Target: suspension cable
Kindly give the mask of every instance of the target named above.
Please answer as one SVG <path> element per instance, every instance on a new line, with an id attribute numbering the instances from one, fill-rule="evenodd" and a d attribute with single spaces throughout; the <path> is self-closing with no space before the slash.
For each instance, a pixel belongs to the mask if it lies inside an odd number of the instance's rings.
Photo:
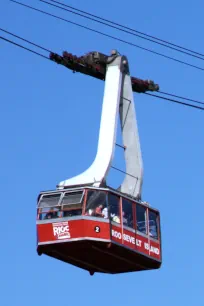
<path id="1" fill-rule="evenodd" d="M 75 22 L 73 22 L 69 20 L 55 15 L 39 9 L 33 7 L 14 0 L 9 0 L 12 2 L 17 4 L 31 9 L 42 13 L 52 17 L 77 26 L 82 28 L 93 32 L 101 35 L 118 41 L 129 45 L 146 51 L 160 56 L 171 60 L 194 68 L 199 70 L 204 71 L 204 68 L 185 62 L 169 56 L 163 54 L 149 49 L 144 47 L 142 47 L 133 43 L 119 38 L 105 33 L 94 29 Z"/>
<path id="2" fill-rule="evenodd" d="M 61 5 L 70 8 L 74 10 L 95 18 L 102 20 L 109 23 L 123 28 L 128 30 L 151 38 L 162 42 L 176 47 L 190 52 L 204 57 L 204 54 L 197 52 L 187 48 L 181 46 L 170 42 L 159 38 L 145 33 L 134 29 L 112 21 L 101 17 L 90 13 L 76 8 L 72 6 L 64 4 L 64 3 L 54 0 L 49 0 L 49 1 L 60 4 Z"/>
<path id="3" fill-rule="evenodd" d="M 160 45 L 179 52 L 204 61 L 204 57 L 198 56 L 182 50 L 180 50 L 174 47 L 154 40 L 146 37 L 144 37 L 138 34 L 133 33 L 128 30 L 122 29 L 118 27 L 96 19 L 82 14 L 77 12 L 74 12 L 73 10 L 62 7 L 46 1 L 44 0 L 39 0 L 39 1 L 54 7 L 64 10 L 68 12 L 79 16 L 90 20 L 107 26 L 118 30 L 129 34 L 140 38 Z M 50 1 L 66 6 L 66 5 L 60 2 L 52 0 L 50 0 Z"/>
<path id="4" fill-rule="evenodd" d="M 180 96 L 173 94 L 167 93 L 162 91 L 158 91 L 159 93 L 174 97 L 182 99 L 193 102 L 204 105 L 204 102 L 203 102 L 196 100 Z"/>
<path id="5" fill-rule="evenodd" d="M 0 39 L 10 43 L 14 45 L 19 47 L 28 51 L 44 58 L 50 60 L 49 57 L 46 56 L 37 52 L 26 47 L 19 44 L 8 39 L 4 37 L 0 36 Z"/>
<path id="6" fill-rule="evenodd" d="M 177 100 L 171 99 L 157 95 L 148 93 L 147 92 L 144 94 L 151 96 L 162 99 L 168 101 L 180 104 L 184 106 L 192 107 L 197 109 L 204 110 L 204 107 L 200 107 L 195 105 L 183 102 Z M 50 58 L 42 54 L 28 48 L 15 42 L 8 39 L 4 37 L 0 36 L 0 39 L 12 44 L 25 50 L 41 57 L 45 59 L 50 60 Z M 27 40 L 19 36 L 19 40 L 20 39 L 24 40 L 33 45 L 37 45 L 32 42 Z M 162 92 L 165 94 L 175 96 L 177 95 L 175 95 Z M 190 100 L 190 99 L 182 97 L 180 97 L 180 98 L 188 100 Z M 193 100 L 191 101 L 195 101 L 196 103 L 200 103 L 199 102 L 200 101 Z M 46 49 L 38 45 L 39 47 L 44 49 L 45 50 L 49 50 L 47 49 Z M 200 102 L 201 103 L 204 104 L 203 102 Z M 13 34 L 12 32 L 11 34 Z M 160 93 L 162 93 L 161 91 Z M 177 97 L 179 97 L 178 95 Z"/>
<path id="7" fill-rule="evenodd" d="M 1 31 L 10 35 L 19 39 L 28 43 L 41 49 L 45 51 L 50 53 L 51 52 L 50 50 L 43 47 L 30 41 L 19 36 L 4 29 L 0 28 L 0 32 Z"/>
<path id="8" fill-rule="evenodd" d="M 192 107 L 197 109 L 204 110 L 204 107 L 202 107 L 190 104 L 183 102 L 177 100 L 171 99 L 157 95 L 148 93 L 147 92 L 145 93 L 144 94 L 158 98 L 169 101 L 171 102 L 180 104 L 185 106 Z"/>

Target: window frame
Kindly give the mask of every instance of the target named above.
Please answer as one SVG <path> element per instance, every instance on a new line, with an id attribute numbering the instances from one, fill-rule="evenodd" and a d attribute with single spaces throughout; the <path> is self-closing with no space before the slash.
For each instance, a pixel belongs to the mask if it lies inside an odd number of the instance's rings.
<path id="1" fill-rule="evenodd" d="M 63 192 L 58 192 L 54 193 L 46 193 L 41 195 L 39 201 L 38 199 L 37 208 L 41 209 L 42 207 L 39 206 L 41 201 L 43 198 L 44 197 L 48 196 L 53 197 L 51 196 L 59 195 L 60 193 L 59 201 L 58 199 L 58 204 L 54 206 L 46 206 L 47 208 L 51 207 L 55 207 L 60 206 L 62 197 L 63 196 Z"/>
<path id="2" fill-rule="evenodd" d="M 121 224 L 123 224 L 123 227 L 128 229 L 128 230 L 132 229 L 130 230 L 135 230 L 135 218 L 134 213 L 135 215 L 135 211 L 134 207 L 136 203 L 135 203 L 129 199 L 125 197 L 122 197 L 121 195 L 121 207 L 122 205 L 121 214 L 121 222 L 122 220 Z M 124 201 L 126 201 L 130 203 L 132 212 L 132 227 L 124 224 L 123 221 L 123 216 L 122 214 L 124 210 Z"/>
<path id="3" fill-rule="evenodd" d="M 65 191 L 63 192 L 63 196 L 60 203 L 61 205 L 61 216 L 59 217 L 64 218 L 70 217 L 68 218 L 77 217 L 77 216 L 64 216 L 64 212 L 72 211 L 81 210 L 81 214 L 79 216 L 82 216 L 83 212 L 84 199 L 85 195 L 85 189 L 81 190 L 75 190 Z M 75 203 L 64 204 L 63 206 L 63 198 L 68 194 L 80 193 L 81 192 L 82 194 L 79 202 Z M 70 208 L 68 207 L 64 209 L 63 207 L 65 206 L 74 205 L 80 205 L 81 203 L 81 207 L 76 208 L 72 207 Z"/>
<path id="4" fill-rule="evenodd" d="M 136 203 L 135 207 L 136 205 L 135 212 L 136 215 L 135 220 L 135 228 L 136 234 L 144 235 L 144 236 L 148 237 L 148 223 L 147 225 L 148 221 L 147 223 L 148 217 L 148 207 L 144 205 L 141 203 L 136 202 L 135 205 Z M 146 233 L 145 231 L 145 233 L 139 230 L 138 231 L 138 226 L 137 222 L 138 224 L 137 213 L 137 207 L 139 207 L 139 206 L 143 207 L 145 210 L 145 222 L 144 220 L 145 224 Z"/>
<path id="5" fill-rule="evenodd" d="M 122 197 L 119 195 L 111 191 L 108 191 L 108 216 L 111 223 L 112 221 L 115 225 L 122 226 Z M 113 195 L 113 196 L 118 198 L 118 213 L 117 215 L 120 221 L 120 222 L 113 221 L 113 220 L 111 216 L 111 205 L 109 200 L 109 196 L 112 195 Z"/>
<path id="6" fill-rule="evenodd" d="M 109 220 L 109 213 L 108 198 L 107 200 L 108 196 L 108 192 L 109 194 L 108 190 L 101 189 L 87 188 L 86 191 L 84 203 L 84 208 L 83 213 L 82 211 L 83 216 L 91 218 L 98 218 L 96 219 L 100 218 L 105 220 Z M 106 218 L 99 216 L 86 215 L 86 211 L 88 198 L 88 193 L 91 192 L 101 192 L 105 194 L 106 196 L 106 203 L 108 210 L 108 218 Z"/>
<path id="7" fill-rule="evenodd" d="M 156 241 L 160 241 L 161 236 L 160 235 L 160 213 L 152 208 L 150 207 L 149 206 L 148 210 L 150 213 L 150 211 L 154 213 L 155 213 L 156 217 L 156 226 L 157 234 L 157 238 L 156 238 L 152 236 L 150 236 L 149 230 L 148 232 L 149 238 Z M 150 221 L 149 217 L 149 213 L 148 214 L 148 225 Z"/>

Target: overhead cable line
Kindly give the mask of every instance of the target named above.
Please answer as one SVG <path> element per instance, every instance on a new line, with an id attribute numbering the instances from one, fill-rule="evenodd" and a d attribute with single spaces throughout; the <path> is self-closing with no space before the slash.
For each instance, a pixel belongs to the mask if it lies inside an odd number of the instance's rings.
<path id="1" fill-rule="evenodd" d="M 28 51 L 44 58 L 50 60 L 49 57 L 46 56 L 37 52 L 26 47 L 19 44 L 8 39 L 4 37 L 0 36 L 0 39 L 12 44 Z"/>
<path id="2" fill-rule="evenodd" d="M 142 47 L 133 43 L 119 38 L 105 33 L 94 29 L 75 22 L 69 20 L 55 15 L 39 9 L 33 7 L 20 2 L 13 0 L 9 0 L 12 2 L 31 9 L 52 17 L 77 26 L 90 31 L 101 35 L 118 41 L 129 45 L 146 51 L 160 56 L 171 60 L 177 62 L 194 68 L 199 70 L 204 71 L 204 68 L 185 62 L 169 56 L 163 54 L 149 49 L 144 47 Z"/>
<path id="3" fill-rule="evenodd" d="M 175 103 L 190 107 L 196 108 L 197 109 L 204 110 L 204 107 L 201 107 L 196 105 L 190 104 L 176 100 L 164 97 L 158 95 L 152 94 L 146 92 L 145 94 L 144 92 L 144 94 L 158 98 L 169 101 Z"/>
<path id="4" fill-rule="evenodd" d="M 52 53 L 52 51 L 46 48 L 39 45 L 17 35 L 4 29 L 0 28 L 0 32 L 1 31 L 8 34 L 21 40 L 26 42 L 43 50 L 47 52 Z M 189 101 L 204 105 L 204 102 L 203 102 L 196 100 L 188 98 L 181 96 L 176 95 L 161 91 L 158 91 L 159 93 L 174 97 Z"/>
<path id="5" fill-rule="evenodd" d="M 204 55 L 202 55 L 203 57 L 196 55 L 190 53 L 179 49 L 161 42 L 145 37 L 135 33 L 131 32 L 128 30 L 117 27 L 119 26 L 112 25 L 100 20 L 95 19 L 95 18 L 84 15 L 81 13 L 76 12 L 70 9 L 68 9 L 46 1 L 44 0 L 39 0 L 39 1 L 54 7 L 64 10 L 68 12 L 79 16 L 90 20 L 104 25 L 118 30 L 126 33 L 140 38 L 157 44 L 179 52 L 204 61 Z M 56 3 L 57 3 L 66 7 L 68 6 L 60 2 L 52 0 L 48 0 Z"/>
<path id="6" fill-rule="evenodd" d="M 34 54 L 46 59 L 50 61 L 50 58 L 42 54 L 21 45 L 4 37 L 0 36 L 0 39 L 12 44 Z M 204 110 L 204 107 L 200 107 L 192 104 L 190 104 L 176 100 L 163 97 L 158 95 L 147 93 L 144 94 L 151 96 L 165 100 L 176 103 L 186 106 L 191 107 L 202 110 Z M 31 44 L 32 45 L 37 46 L 42 49 L 47 50 L 49 50 L 45 48 L 32 42 L 17 35 L 2 29 L 3 31 L 7 32 L 12 35 Z M 204 104 L 203 102 L 201 102 L 194 100 L 195 101 L 198 103 L 202 103 Z M 165 93 L 164 94 L 170 95 L 174 96 L 171 94 Z M 181 98 L 184 99 L 188 99 L 186 98 Z"/>
<path id="7" fill-rule="evenodd" d="M 159 93 L 174 97 L 189 101 L 204 105 L 204 102 L 203 102 L 196 100 L 180 96 L 168 93 L 162 91 L 158 91 Z"/>
<path id="8" fill-rule="evenodd" d="M 204 57 L 204 54 L 197 52 L 187 48 L 181 46 L 170 42 L 159 38 L 145 33 L 134 29 L 112 21 L 101 17 L 90 13 L 83 10 L 78 9 L 74 7 L 63 3 L 55 0 L 49 0 L 49 1 L 60 4 L 64 6 L 72 9 L 76 11 L 80 12 L 89 16 L 94 17 L 109 23 L 123 28 L 136 33 L 143 35 L 147 37 L 149 37 L 162 42 L 179 48 L 190 52 Z"/>
<path id="9" fill-rule="evenodd" d="M 0 32 L 1 31 L 10 35 L 19 39 L 28 43 L 41 49 L 45 51 L 50 53 L 51 52 L 50 50 L 43 47 L 30 41 L 19 36 L 4 29 L 0 28 Z"/>
<path id="10" fill-rule="evenodd" d="M 179 48 L 190 52 L 204 57 L 204 54 L 197 52 L 187 48 L 181 46 L 170 42 L 159 38 L 145 33 L 134 29 L 112 21 L 101 17 L 90 13 L 83 10 L 81 10 L 69 5 L 67 5 L 61 2 L 53 0 L 48 0 L 55 3 L 57 3 L 63 6 L 68 7 L 78 12 L 80 12 L 89 16 L 94 17 L 109 23 L 123 28 L 128 30 L 151 38 L 162 42 Z"/>

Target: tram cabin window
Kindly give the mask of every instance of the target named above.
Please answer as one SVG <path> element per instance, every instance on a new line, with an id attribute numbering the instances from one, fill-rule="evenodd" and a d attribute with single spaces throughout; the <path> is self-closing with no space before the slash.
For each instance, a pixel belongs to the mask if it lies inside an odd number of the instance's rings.
<path id="1" fill-rule="evenodd" d="M 147 224 L 146 220 L 147 212 L 147 208 L 139 204 L 136 204 L 136 217 L 137 231 L 141 232 L 145 234 L 147 234 Z"/>
<path id="2" fill-rule="evenodd" d="M 88 190 L 87 193 L 87 197 L 85 215 L 88 216 L 99 217 L 104 218 L 108 218 L 107 196 L 107 193 L 103 191 L 93 190 Z"/>
<path id="3" fill-rule="evenodd" d="M 44 208 L 40 209 L 39 214 L 39 220 L 43 220 L 52 219 L 59 218 L 60 216 L 60 208 L 52 207 L 54 208 Z"/>
<path id="4" fill-rule="evenodd" d="M 69 217 L 78 216 L 82 214 L 83 197 L 84 195 L 83 191 L 79 191 L 81 192 L 77 192 L 65 193 L 64 197 L 62 198 L 62 202 L 61 202 L 63 213 L 63 217 Z"/>
<path id="5" fill-rule="evenodd" d="M 61 194 L 53 194 L 49 195 L 43 195 L 40 200 L 38 206 L 39 208 L 50 207 L 54 207 L 58 205 L 59 203 L 59 199 L 60 201 Z"/>
<path id="6" fill-rule="evenodd" d="M 158 214 L 155 212 L 149 209 L 149 236 L 155 239 L 158 239 Z"/>
<path id="7" fill-rule="evenodd" d="M 51 219 L 58 218 L 59 216 L 59 203 L 61 196 L 61 194 L 53 194 L 51 195 L 43 195 L 40 200 L 38 204 L 39 209 L 38 212 L 39 212 L 38 216 L 40 220 Z"/>
<path id="8" fill-rule="evenodd" d="M 124 199 L 122 201 L 122 213 L 123 225 L 129 227 L 133 228 L 133 209 L 132 202 L 128 200 Z"/>
<path id="9" fill-rule="evenodd" d="M 120 197 L 111 193 L 109 193 L 108 196 L 108 201 L 110 209 L 110 215 L 111 221 L 118 223 L 120 223 L 120 205 L 119 207 L 120 200 L 119 202 L 120 198 Z"/>

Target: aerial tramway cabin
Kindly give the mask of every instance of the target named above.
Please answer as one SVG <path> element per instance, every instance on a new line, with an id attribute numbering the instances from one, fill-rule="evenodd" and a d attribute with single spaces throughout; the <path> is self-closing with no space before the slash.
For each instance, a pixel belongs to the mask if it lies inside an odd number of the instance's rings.
<path id="1" fill-rule="evenodd" d="M 38 243 L 37 250 L 39 255 L 44 254 L 87 270 L 92 274 L 95 272 L 110 273 L 112 274 L 117 273 L 155 269 L 159 268 L 161 264 L 161 245 L 160 222 L 159 212 L 151 207 L 147 204 L 137 202 L 129 197 L 114 190 L 106 188 L 78 188 L 59 191 L 43 192 L 39 195 L 37 212 L 37 227 Z"/>
<path id="2" fill-rule="evenodd" d="M 91 275 L 97 272 L 114 274 L 126 272 L 156 269 L 161 266 L 161 243 L 160 216 L 158 210 L 154 209 L 141 200 L 143 176 L 143 167 L 133 94 L 136 79 L 130 76 L 127 57 L 121 55 L 114 49 L 110 56 L 105 56 L 97 52 L 91 52 L 81 60 L 70 55 L 65 58 L 57 56 L 60 64 L 64 59 L 64 65 L 71 69 L 97 77 L 95 64 L 102 66 L 101 79 L 105 79 L 105 84 L 100 128 L 97 153 L 93 162 L 89 168 L 77 176 L 64 180 L 57 185 L 57 190 L 53 191 L 41 192 L 38 198 L 37 211 L 37 251 L 39 255 L 44 254 L 89 271 Z M 121 129 L 123 141 L 124 156 L 126 165 L 125 179 L 117 189 L 107 188 L 106 180 L 113 161 L 116 139 L 118 112 L 120 115 Z M 140 80 L 138 92 L 144 92 L 148 90 L 154 91 L 159 89 L 153 82 Z M 90 60 L 93 65 L 90 66 Z"/>

